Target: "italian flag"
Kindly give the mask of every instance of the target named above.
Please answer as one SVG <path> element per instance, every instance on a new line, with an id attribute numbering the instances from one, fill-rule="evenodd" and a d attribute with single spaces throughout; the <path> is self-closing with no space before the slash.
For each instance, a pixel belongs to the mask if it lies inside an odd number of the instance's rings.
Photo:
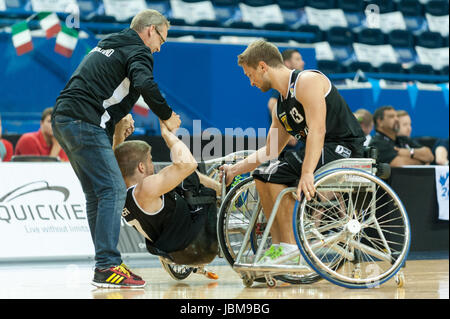
<path id="1" fill-rule="evenodd" d="M 13 44 L 16 49 L 16 51 L 19 56 L 24 54 L 32 50 L 33 50 L 33 46 L 31 34 L 26 21 L 24 21 L 19 23 L 12 26 L 12 38 Z"/>
<path id="2" fill-rule="evenodd" d="M 46 38 L 48 39 L 59 33 L 61 29 L 60 21 L 58 17 L 55 13 L 49 12 L 40 12 L 38 15 L 39 22 L 42 29 L 45 30 L 46 34 Z"/>
<path id="3" fill-rule="evenodd" d="M 78 39 L 78 31 L 74 29 L 66 27 L 67 26 L 62 26 L 61 30 L 58 34 L 56 38 L 55 51 L 60 54 L 66 57 L 70 58 L 76 46 Z"/>

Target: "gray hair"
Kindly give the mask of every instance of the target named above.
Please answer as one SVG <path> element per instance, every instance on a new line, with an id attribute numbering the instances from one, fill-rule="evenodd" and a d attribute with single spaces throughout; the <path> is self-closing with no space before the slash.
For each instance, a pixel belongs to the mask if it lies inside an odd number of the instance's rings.
<path id="1" fill-rule="evenodd" d="M 155 10 L 151 9 L 145 9 L 140 12 L 132 19 L 131 23 L 130 28 L 137 32 L 141 32 L 145 27 L 152 25 L 158 26 L 165 25 L 169 28 L 171 23 L 159 12 Z"/>

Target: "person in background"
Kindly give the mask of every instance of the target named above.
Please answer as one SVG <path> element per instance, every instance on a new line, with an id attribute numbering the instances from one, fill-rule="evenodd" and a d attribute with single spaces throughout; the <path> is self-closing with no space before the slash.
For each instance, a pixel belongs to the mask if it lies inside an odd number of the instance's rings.
<path id="1" fill-rule="evenodd" d="M 363 108 L 360 108 L 353 113 L 360 124 L 363 131 L 365 135 L 366 140 L 365 138 L 364 146 L 368 146 L 372 137 L 371 134 L 374 125 L 373 122 L 373 117 L 371 113 L 367 110 Z"/>
<path id="2" fill-rule="evenodd" d="M 410 138 L 403 136 L 398 136 L 399 126 L 400 126 L 396 110 L 391 106 L 382 106 L 375 111 L 373 115 L 374 124 L 376 133 L 369 144 L 369 146 L 377 148 L 378 152 L 378 162 L 384 163 L 388 163 L 393 167 L 397 167 L 405 165 L 423 165 L 430 164 L 435 159 L 430 149 L 415 142 Z"/>
<path id="3" fill-rule="evenodd" d="M 304 71 L 305 63 L 302 56 L 297 50 L 293 49 L 287 49 L 281 52 L 283 60 L 284 65 L 289 69 L 293 70 L 297 70 Z M 271 89 L 271 96 L 268 102 L 268 106 L 270 118 L 272 113 L 273 108 L 276 107 L 279 94 L 278 90 Z M 290 137 L 289 141 L 285 149 L 286 150 L 295 150 L 300 148 L 305 145 L 301 142 L 299 143 L 294 137 Z"/>
<path id="4" fill-rule="evenodd" d="M 434 151 L 435 161 L 436 165 L 449 165 L 449 161 L 448 157 L 449 151 L 449 139 L 448 137 L 446 138 L 437 140 L 434 146 Z"/>
<path id="5" fill-rule="evenodd" d="M 399 136 L 405 136 L 409 138 L 411 137 L 412 127 L 411 123 L 411 118 L 407 111 L 403 110 L 397 110 L 397 115 L 399 122 L 399 130 L 397 134 Z"/>
<path id="6" fill-rule="evenodd" d="M 64 161 L 68 161 L 68 157 L 54 136 L 51 121 L 51 115 L 53 111 L 53 107 L 48 107 L 43 111 L 40 122 L 40 129 L 35 132 L 26 133 L 21 136 L 16 145 L 15 151 L 15 155 L 23 155 L 46 156 L 59 157 L 60 160 Z"/>
<path id="7" fill-rule="evenodd" d="M 13 147 L 12 143 L 5 139 L 2 139 L 2 130 L 1 115 L 0 118 L 0 162 L 6 162 L 11 160 L 13 153 Z"/>

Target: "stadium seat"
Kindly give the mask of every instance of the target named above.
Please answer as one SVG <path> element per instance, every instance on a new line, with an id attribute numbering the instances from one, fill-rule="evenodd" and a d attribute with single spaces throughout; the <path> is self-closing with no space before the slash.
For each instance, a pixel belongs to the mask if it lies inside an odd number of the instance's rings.
<path id="1" fill-rule="evenodd" d="M 357 33 L 357 37 L 356 38 L 357 42 L 370 45 L 380 45 L 385 43 L 385 36 L 380 29 L 370 29 L 366 28 L 368 29 L 364 29 Z"/>
<path id="2" fill-rule="evenodd" d="M 385 13 L 392 12 L 396 10 L 396 7 L 394 1 L 390 0 L 371 0 L 366 2 L 366 6 L 372 4 L 373 4 L 378 6 L 380 10 L 380 13 Z"/>
<path id="3" fill-rule="evenodd" d="M 428 48 L 439 48 L 444 47 L 444 40 L 440 33 L 436 32 L 429 31 L 425 31 L 416 37 L 416 45 Z"/>
<path id="4" fill-rule="evenodd" d="M 275 3 L 275 0 L 241 0 L 241 2 L 253 7 L 264 6 L 270 5 Z"/>
<path id="5" fill-rule="evenodd" d="M 443 75 L 449 75 L 449 66 L 447 66 L 449 65 L 445 66 L 440 70 L 440 74 Z"/>
<path id="6" fill-rule="evenodd" d="M 413 34 L 406 30 L 393 30 L 387 35 L 388 41 L 388 43 L 395 47 L 402 47 L 406 48 L 407 47 L 412 48 L 414 45 L 414 38 Z"/>
<path id="7" fill-rule="evenodd" d="M 398 4 L 398 9 L 404 16 L 411 17 L 416 17 L 423 16 L 423 7 L 419 0 L 401 0 Z"/>
<path id="8" fill-rule="evenodd" d="M 222 24 L 227 25 L 232 22 L 235 17 L 236 11 L 239 10 L 238 3 L 239 5 L 239 0 L 211 0 L 215 14 L 217 20 L 221 22 Z"/>
<path id="9" fill-rule="evenodd" d="M 435 16 L 438 16 L 449 15 L 449 5 L 448 1 L 442 0 L 432 0 L 425 4 L 425 12 Z"/>
<path id="10" fill-rule="evenodd" d="M 170 18 L 169 20 L 171 25 L 174 26 L 183 26 L 187 25 L 186 21 L 184 19 L 178 18 Z M 169 32 L 171 31 L 169 28 Z"/>
<path id="11" fill-rule="evenodd" d="M 359 70 L 363 71 L 364 72 L 374 72 L 374 68 L 372 66 L 369 62 L 365 62 L 353 61 L 347 67 L 348 72 L 356 72 Z"/>
<path id="12" fill-rule="evenodd" d="M 317 66 L 318 70 L 319 70 L 325 74 L 330 74 L 343 73 L 347 70 L 337 61 L 333 60 L 318 60 L 317 62 Z"/>
<path id="13" fill-rule="evenodd" d="M 379 66 L 378 71 L 381 73 L 406 73 L 405 69 L 404 69 L 400 63 L 384 63 Z"/>
<path id="14" fill-rule="evenodd" d="M 363 12 L 364 10 L 365 4 L 363 0 L 337 0 L 337 7 L 341 9 L 345 12 Z"/>
<path id="15" fill-rule="evenodd" d="M 239 21 L 232 21 L 228 26 L 229 28 L 244 29 L 253 29 L 254 27 L 252 23 L 251 22 Z"/>
<path id="16" fill-rule="evenodd" d="M 331 9 L 336 8 L 336 0 L 306 0 L 305 6 L 314 7 L 312 8 L 321 9 Z"/>
<path id="17" fill-rule="evenodd" d="M 292 9 L 299 9 L 304 7 L 306 1 L 304 0 L 276 0 L 276 2 L 282 10 L 285 9 L 287 10 Z"/>
<path id="18" fill-rule="evenodd" d="M 313 39 L 305 40 L 303 40 L 307 43 L 312 43 L 319 42 L 323 40 L 323 33 L 318 26 L 311 25 L 305 24 L 306 25 L 302 25 L 298 28 L 297 29 L 298 32 L 306 32 L 315 34 Z"/>
<path id="19" fill-rule="evenodd" d="M 268 23 L 263 26 L 264 31 L 265 30 L 278 31 L 288 31 L 290 30 L 289 26 L 283 23 Z"/>
<path id="20" fill-rule="evenodd" d="M 414 74 L 429 75 L 433 75 L 435 74 L 434 70 L 432 66 L 427 64 L 415 64 L 409 69 L 409 73 Z"/>
<path id="21" fill-rule="evenodd" d="M 326 38 L 330 45 L 341 45 L 345 46 L 350 45 L 353 43 L 354 39 L 352 31 L 348 28 L 344 27 L 331 27 L 326 33 Z"/>

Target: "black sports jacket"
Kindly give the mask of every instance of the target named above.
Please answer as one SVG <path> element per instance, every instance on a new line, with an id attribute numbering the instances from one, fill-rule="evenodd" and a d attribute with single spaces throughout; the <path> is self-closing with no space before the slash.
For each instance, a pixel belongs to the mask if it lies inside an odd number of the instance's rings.
<path id="1" fill-rule="evenodd" d="M 109 135 L 113 135 L 115 124 L 131 111 L 141 94 L 144 100 L 155 114 L 162 120 L 166 120 L 171 117 L 172 112 L 154 80 L 153 73 L 153 57 L 149 48 L 145 46 L 138 34 L 133 29 L 126 29 L 118 33 L 111 34 L 99 42 L 82 61 L 57 99 L 53 115 L 60 114 L 88 122 L 106 129 Z"/>

